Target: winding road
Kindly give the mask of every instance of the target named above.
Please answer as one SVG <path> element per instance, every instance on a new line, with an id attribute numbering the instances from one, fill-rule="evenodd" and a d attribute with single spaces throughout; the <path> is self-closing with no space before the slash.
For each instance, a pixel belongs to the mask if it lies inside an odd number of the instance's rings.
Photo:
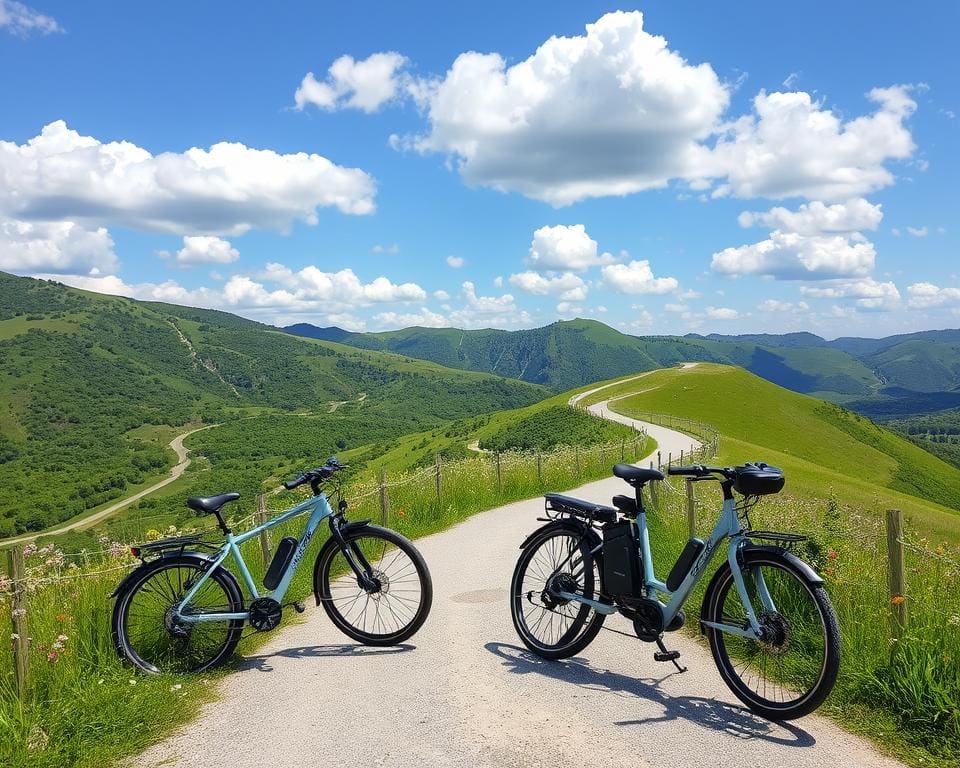
<path id="1" fill-rule="evenodd" d="M 347 641 L 317 608 L 309 611 L 303 622 L 281 629 L 269 642 L 240 661 L 240 670 L 219 682 L 219 699 L 205 706 L 197 719 L 131 762 L 139 768 L 174 766 L 205 768 L 259 768 L 264 765 L 304 768 L 326 765 L 450 768 L 553 768 L 576 765 L 656 766 L 730 768 L 821 768 L 826 765 L 904 768 L 878 753 L 873 746 L 818 715 L 779 725 L 759 718 L 740 707 L 721 680 L 704 645 L 691 635 L 671 634 L 668 645 L 681 651 L 689 672 L 682 674 L 653 660 L 651 646 L 605 630 L 579 657 L 563 662 L 546 662 L 524 650 L 511 624 L 507 590 L 521 541 L 541 523 L 543 501 L 533 498 L 476 515 L 447 531 L 417 540 L 432 572 L 435 593 L 431 617 L 409 644 L 395 648 L 370 648 Z M 606 503 L 627 486 L 613 477 L 582 486 L 571 493 Z M 668 430 L 655 434 L 662 446 L 689 446 L 691 437 Z M 619 616 L 610 616 L 605 627 L 630 634 L 631 626 Z"/>
<path id="2" fill-rule="evenodd" d="M 184 439 L 189 435 L 218 425 L 206 425 L 177 435 L 168 446 L 175 451 L 179 462 L 169 470 L 168 475 L 161 480 L 142 490 L 124 498 L 95 513 L 54 528 L 0 541 L 0 548 L 31 541 L 41 537 L 57 535 L 73 530 L 89 527 L 112 515 L 132 503 L 154 492 L 178 479 L 190 465 L 191 461 L 188 450 L 184 445 Z"/>

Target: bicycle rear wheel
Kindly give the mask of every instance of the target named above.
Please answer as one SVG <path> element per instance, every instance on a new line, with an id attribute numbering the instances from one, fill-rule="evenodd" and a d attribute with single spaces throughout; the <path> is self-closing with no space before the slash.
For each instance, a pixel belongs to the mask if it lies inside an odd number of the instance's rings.
<path id="1" fill-rule="evenodd" d="M 150 674 L 201 672 L 223 663 L 233 652 L 241 636 L 243 624 L 242 620 L 188 623 L 177 618 L 174 608 L 207 571 L 209 564 L 203 559 L 184 555 L 150 562 L 133 573 L 129 583 L 116 599 L 112 619 L 112 634 L 118 654 L 140 669 Z M 211 574 L 191 600 L 184 613 L 243 612 L 243 599 L 235 580 L 221 567 Z"/>
<path id="2" fill-rule="evenodd" d="M 426 564 L 419 552 L 411 542 L 395 531 L 370 524 L 357 529 L 345 531 L 344 537 L 356 561 L 369 563 L 376 588 L 366 590 L 360 583 L 335 539 L 329 540 L 319 554 L 315 568 L 315 586 L 318 597 L 331 621 L 350 638 L 367 645 L 388 646 L 402 643 L 418 631 L 428 616 L 432 603 L 432 581 Z"/>
<path id="3" fill-rule="evenodd" d="M 810 583 L 793 563 L 776 553 L 749 555 L 743 573 L 748 595 L 764 634 L 760 641 L 706 628 L 711 650 L 721 676 L 737 697 L 753 711 L 771 720 L 786 720 L 801 717 L 815 710 L 832 691 L 839 670 L 841 641 L 837 619 L 830 599 L 822 585 Z M 728 563 L 718 570 L 706 592 L 702 614 L 705 620 L 747 628 L 747 614 L 738 592 Z M 765 585 L 776 611 L 764 610 L 759 586 Z"/>
<path id="4" fill-rule="evenodd" d="M 510 596 L 511 614 L 516 631 L 525 645 L 540 657 L 557 660 L 574 656 L 588 646 L 601 629 L 605 616 L 588 605 L 561 597 L 556 593 L 563 592 L 580 595 L 588 599 L 596 599 L 596 586 L 599 582 L 599 571 L 589 543 L 579 532 L 564 526 L 547 525 L 527 545 L 517 563 L 512 580 Z"/>

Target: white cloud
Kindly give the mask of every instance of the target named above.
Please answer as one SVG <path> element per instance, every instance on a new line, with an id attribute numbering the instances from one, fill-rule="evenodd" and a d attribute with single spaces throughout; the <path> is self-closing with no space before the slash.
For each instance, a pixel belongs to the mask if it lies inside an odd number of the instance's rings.
<path id="1" fill-rule="evenodd" d="M 441 301 L 449 301 L 451 297 L 447 291 L 441 289 L 433 292 L 433 296 L 436 300 Z"/>
<path id="2" fill-rule="evenodd" d="M 347 55 L 337 58 L 329 68 L 327 78 L 323 81 L 318 81 L 312 72 L 307 73 L 295 93 L 295 106 L 301 110 L 311 104 L 327 111 L 348 108 L 358 109 L 367 113 L 373 113 L 395 98 L 402 84 L 401 69 L 408 63 L 405 57 L 395 52 L 372 53 L 367 59 L 358 61 Z"/>
<path id="3" fill-rule="evenodd" d="M 927 236 L 929 232 L 927 227 L 923 226 L 918 228 L 908 226 L 906 229 L 909 234 L 915 237 L 921 238 Z"/>
<path id="4" fill-rule="evenodd" d="M 945 305 L 960 304 L 960 288 L 946 287 L 941 287 L 928 282 L 919 282 L 908 286 L 906 290 L 909 296 L 908 307 L 915 309 L 924 309 L 938 307 Z"/>
<path id="5" fill-rule="evenodd" d="M 603 279 L 606 285 L 617 292 L 627 294 L 662 294 L 674 291 L 679 287 L 678 281 L 674 277 L 655 278 L 648 260 L 635 260 L 625 264 L 616 264 L 608 265 L 602 268 Z"/>
<path id="6" fill-rule="evenodd" d="M 728 90 L 708 64 L 689 64 L 660 37 L 645 32 L 641 12 L 613 12 L 586 26 L 586 35 L 549 38 L 530 57 L 509 67 L 499 54 L 462 53 L 441 80 L 420 83 L 417 96 L 429 119 L 430 132 L 411 141 L 418 150 L 440 152 L 455 157 L 465 182 L 518 192 L 560 206 L 590 197 L 622 195 L 665 185 L 671 177 L 687 175 L 697 143 L 710 136 L 729 101 Z"/>
<path id="7" fill-rule="evenodd" d="M 560 301 L 555 308 L 557 313 L 561 315 L 572 316 L 584 314 L 583 307 L 575 304 L 569 301 Z"/>
<path id="8" fill-rule="evenodd" d="M 803 204 L 795 211 L 780 207 L 775 207 L 766 212 L 742 212 L 737 220 L 742 227 L 759 226 L 807 235 L 839 233 L 848 233 L 865 230 L 876 230 L 883 216 L 880 204 L 873 204 L 861 198 L 855 198 L 845 202 L 829 205 L 819 201 Z"/>
<path id="9" fill-rule="evenodd" d="M 493 279 L 493 285 L 498 288 L 502 288 L 504 283 L 503 277 L 499 275 Z"/>
<path id="10" fill-rule="evenodd" d="M 731 276 L 750 275 L 765 275 L 780 279 L 827 279 L 868 275 L 873 270 L 876 256 L 874 246 L 856 233 L 852 235 L 810 236 L 774 230 L 768 239 L 758 243 L 728 248 L 713 254 L 711 268 L 714 272 Z"/>
<path id="11" fill-rule="evenodd" d="M 319 154 L 280 154 L 271 150 L 253 149 L 239 143 L 220 142 L 207 149 L 192 148 L 182 153 L 167 152 L 156 155 L 129 142 L 102 142 L 69 129 L 62 120 L 47 124 L 40 134 L 22 145 L 0 140 L 0 213 L 12 218 L 49 221 L 72 220 L 96 227 L 109 222 L 137 229 L 184 234 L 240 234 L 252 228 L 287 230 L 296 219 L 316 225 L 318 207 L 335 207 L 346 214 L 368 214 L 374 210 L 375 182 L 365 171 L 338 166 Z"/>
<path id="12" fill-rule="evenodd" d="M 466 263 L 465 259 L 462 257 L 452 255 L 446 257 L 446 262 L 451 268 L 458 269 L 463 267 Z"/>
<path id="13" fill-rule="evenodd" d="M 732 320 L 740 318 L 740 314 L 736 309 L 725 307 L 716 307 L 710 306 L 705 309 L 705 314 L 709 319 L 718 320 Z"/>
<path id="14" fill-rule="evenodd" d="M 118 263 L 112 238 L 106 228 L 87 229 L 79 224 L 69 221 L 50 222 L 38 221 L 27 221 L 0 218 L 0 269 L 21 274 L 44 273 L 84 274 L 108 273 L 116 270 Z"/>
<path id="15" fill-rule="evenodd" d="M 464 300 L 464 307 L 450 311 L 450 323 L 456 327 L 469 328 L 496 327 L 519 327 L 529 325 L 532 321 L 530 314 L 516 305 L 514 298 L 510 293 L 499 296 L 477 296 L 475 284 L 467 280 L 461 286 L 461 296 Z"/>
<path id="16" fill-rule="evenodd" d="M 678 293 L 678 298 L 683 301 L 700 298 L 701 294 L 700 292 L 693 290 L 686 290 Z"/>
<path id="17" fill-rule="evenodd" d="M 239 251 L 231 245 L 229 241 L 218 237 L 210 236 L 185 236 L 183 240 L 183 248 L 177 252 L 176 259 L 178 263 L 185 265 L 208 263 L 226 264 L 236 261 L 239 257 Z"/>
<path id="18" fill-rule="evenodd" d="M 845 121 L 806 93 L 759 93 L 754 100 L 754 114 L 740 118 L 729 125 L 712 150 L 702 150 L 699 161 L 702 165 L 702 176 L 726 178 L 714 195 L 779 198 L 795 196 L 826 200 L 849 199 L 892 184 L 894 177 L 884 165 L 887 160 L 908 158 L 916 147 L 905 123 L 917 106 L 910 97 L 908 85 L 872 89 L 867 97 L 878 105 L 875 113 Z"/>
<path id="19" fill-rule="evenodd" d="M 583 301 L 588 293 L 588 288 L 583 279 L 571 272 L 566 272 L 553 277 L 546 277 L 534 271 L 528 271 L 512 275 L 509 279 L 510 284 L 528 293 L 539 295 L 558 295 L 564 302 L 577 301 Z"/>
<path id="20" fill-rule="evenodd" d="M 14 0 L 0 0 L 0 29 L 4 29 L 17 36 L 26 37 L 33 33 L 45 35 L 64 31 L 57 21 L 51 17 L 41 13 L 30 7 Z"/>
<path id="21" fill-rule="evenodd" d="M 758 305 L 758 309 L 763 312 L 787 312 L 792 313 L 809 311 L 810 307 L 806 302 L 792 302 L 773 299 L 765 299 Z"/>
<path id="22" fill-rule="evenodd" d="M 614 259 L 610 253 L 598 254 L 598 243 L 587 234 L 584 224 L 569 225 L 544 226 L 534 232 L 527 261 L 528 265 L 537 271 L 562 270 L 584 271 L 594 266 L 613 263 Z"/>
<path id="23" fill-rule="evenodd" d="M 422 308 L 418 313 L 411 313 L 384 312 L 377 314 L 374 318 L 381 327 L 389 329 L 394 329 L 412 327 L 432 327 L 437 328 L 450 326 L 447 318 L 426 308 Z"/>
<path id="24" fill-rule="evenodd" d="M 387 253 L 388 254 L 395 254 L 399 253 L 399 246 L 396 242 L 388 245 L 376 244 L 372 247 L 371 252 L 377 254 Z"/>
<path id="25" fill-rule="evenodd" d="M 681 313 L 689 311 L 689 306 L 685 304 L 681 303 L 666 303 L 664 306 L 665 311 L 676 313 Z"/>
<path id="26" fill-rule="evenodd" d="M 401 302 L 417 302 L 426 300 L 426 291 L 415 283 L 395 284 L 382 275 L 369 283 L 363 283 L 355 273 L 349 268 L 334 272 L 325 272 L 312 265 L 295 272 L 280 263 L 267 263 L 261 278 L 292 291 L 297 300 L 320 301 L 335 301 L 343 305 L 358 306 L 380 303 Z"/>
<path id="27" fill-rule="evenodd" d="M 843 299 L 851 299 L 856 307 L 862 310 L 886 311 L 894 308 L 899 304 L 901 296 L 899 290 L 893 282 L 879 282 L 869 276 L 858 280 L 840 280 L 828 281 L 822 284 L 814 286 L 801 286 L 800 291 L 803 296 L 814 298 Z"/>

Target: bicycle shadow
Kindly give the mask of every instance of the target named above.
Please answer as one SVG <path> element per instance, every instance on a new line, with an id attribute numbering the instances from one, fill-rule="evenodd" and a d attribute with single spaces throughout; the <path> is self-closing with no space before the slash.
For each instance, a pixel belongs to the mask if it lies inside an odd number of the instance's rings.
<path id="1" fill-rule="evenodd" d="M 817 740 L 807 731 L 792 723 L 773 723 L 755 715 L 745 708 L 708 698 L 696 696 L 671 696 L 659 689 L 662 682 L 680 673 L 671 672 L 658 679 L 639 679 L 607 670 L 595 669 L 584 659 L 577 657 L 558 662 L 545 660 L 520 647 L 505 643 L 491 642 L 483 646 L 491 653 L 504 660 L 504 666 L 513 674 L 536 674 L 576 685 L 589 690 L 603 690 L 622 697 L 633 697 L 653 701 L 661 705 L 664 710 L 663 716 L 634 720 L 615 721 L 614 725 L 623 726 L 639 725 L 683 719 L 708 729 L 744 739 L 758 739 L 782 746 L 797 747 L 813 747 Z"/>
<path id="2" fill-rule="evenodd" d="M 408 652 L 416 649 L 415 645 L 405 644 L 388 647 L 376 647 L 357 644 L 334 644 L 330 645 L 305 646 L 286 648 L 268 653 L 237 658 L 234 665 L 237 671 L 252 671 L 269 672 L 274 670 L 271 660 L 278 658 L 305 659 L 330 658 L 354 658 L 385 655 L 391 655 Z"/>

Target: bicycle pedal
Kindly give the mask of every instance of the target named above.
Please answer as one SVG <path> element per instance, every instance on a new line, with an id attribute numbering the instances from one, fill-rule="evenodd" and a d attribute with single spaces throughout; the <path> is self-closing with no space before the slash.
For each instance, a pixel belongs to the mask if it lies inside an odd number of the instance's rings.
<path id="1" fill-rule="evenodd" d="M 658 651 L 653 654 L 656 662 L 670 662 L 675 661 L 680 658 L 681 654 L 679 651 L 670 651 L 660 652 Z"/>
<path id="2" fill-rule="evenodd" d="M 306 609 L 303 601 L 297 600 L 292 603 L 292 606 L 298 614 L 304 613 Z"/>

